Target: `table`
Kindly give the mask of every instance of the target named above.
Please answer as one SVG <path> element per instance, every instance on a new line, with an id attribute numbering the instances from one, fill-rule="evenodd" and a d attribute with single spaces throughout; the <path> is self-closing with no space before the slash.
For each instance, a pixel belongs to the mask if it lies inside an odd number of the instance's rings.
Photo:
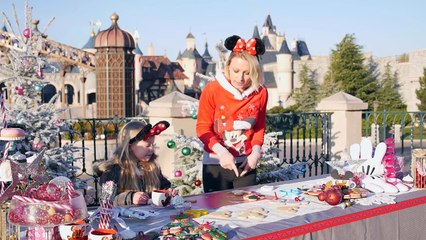
<path id="1" fill-rule="evenodd" d="M 214 221 L 215 226 L 228 231 L 229 239 L 337 239 L 341 240 L 378 239 L 394 240 L 401 239 L 426 239 L 426 189 L 413 189 L 408 192 L 395 195 L 396 204 L 364 205 L 355 205 L 344 209 L 319 202 L 316 197 L 304 198 L 310 201 L 309 208 L 300 207 L 297 214 L 275 212 L 278 201 L 268 200 L 253 202 L 243 202 L 240 197 L 235 197 L 230 190 L 187 197 L 187 200 L 197 201 L 191 205 L 193 209 L 202 208 L 211 211 L 231 210 L 235 213 L 244 209 L 261 206 L 270 212 L 265 220 L 241 220 L 233 216 L 229 219 L 218 219 L 212 218 L 208 215 L 195 219 L 199 222 Z M 126 223 L 135 231 L 157 231 L 170 221 L 169 216 L 177 213 L 175 209 L 169 208 L 159 209 L 159 216 L 151 217 L 144 220 L 126 219 Z M 327 180 L 324 176 L 270 184 L 274 186 L 276 190 L 319 184 Z M 261 186 L 253 186 L 242 189 L 259 191 Z M 143 208 L 150 208 L 150 205 Z"/>

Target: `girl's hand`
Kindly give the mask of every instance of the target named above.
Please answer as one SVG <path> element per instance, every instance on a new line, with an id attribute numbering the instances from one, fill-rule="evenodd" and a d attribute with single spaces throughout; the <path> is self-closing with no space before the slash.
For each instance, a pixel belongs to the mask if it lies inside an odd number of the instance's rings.
<path id="1" fill-rule="evenodd" d="M 149 202 L 148 201 L 150 198 L 148 194 L 144 192 L 135 192 L 133 196 L 133 204 L 138 205 L 145 205 Z"/>
<path id="2" fill-rule="evenodd" d="M 171 197 L 177 196 L 178 194 L 178 190 L 172 188 L 168 188 L 170 189 L 167 189 L 168 193 Z"/>

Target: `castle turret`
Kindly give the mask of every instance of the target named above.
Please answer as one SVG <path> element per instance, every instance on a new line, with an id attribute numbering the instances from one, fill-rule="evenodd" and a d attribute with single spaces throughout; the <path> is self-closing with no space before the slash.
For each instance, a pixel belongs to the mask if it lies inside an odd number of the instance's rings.
<path id="1" fill-rule="evenodd" d="M 186 38 L 186 49 L 189 50 L 194 50 L 195 48 L 195 38 L 191 32 L 189 33 L 188 34 Z"/>
<path id="2" fill-rule="evenodd" d="M 284 39 L 282 42 L 280 50 L 276 56 L 277 60 L 277 70 L 276 74 L 277 78 L 276 81 L 278 93 L 280 100 L 283 101 L 287 100 L 291 94 L 293 90 L 294 86 L 293 79 L 293 58 L 290 50 L 288 47 L 287 42 L 284 37 Z M 287 107 L 287 104 L 284 102 L 284 106 Z"/>
<path id="3" fill-rule="evenodd" d="M 133 51 L 135 48 L 135 43 L 131 34 L 121 29 L 117 24 L 119 17 L 115 12 L 111 17 L 111 26 L 107 29 L 98 33 L 95 39 L 96 57 L 96 88 L 97 118 L 108 118 L 117 115 L 121 117 L 131 117 L 135 116 L 135 105 L 134 66 L 134 56 Z"/>

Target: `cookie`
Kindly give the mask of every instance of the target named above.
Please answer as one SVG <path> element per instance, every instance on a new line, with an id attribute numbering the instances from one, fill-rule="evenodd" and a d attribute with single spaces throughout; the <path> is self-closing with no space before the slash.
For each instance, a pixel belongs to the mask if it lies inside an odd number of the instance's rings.
<path id="1" fill-rule="evenodd" d="M 238 217 L 240 219 L 254 219 L 261 220 L 267 217 L 266 215 L 254 212 L 245 212 L 241 213 Z"/>
<path id="2" fill-rule="evenodd" d="M 269 212 L 268 211 L 260 207 L 255 207 L 257 208 L 252 208 L 241 211 L 244 212 L 249 212 L 258 213 L 264 215 L 265 215 Z"/>
<path id="3" fill-rule="evenodd" d="M 214 218 L 225 219 L 230 218 L 232 214 L 232 212 L 230 211 L 218 211 L 210 213 L 207 215 L 206 216 Z"/>
<path id="4" fill-rule="evenodd" d="M 298 208 L 296 207 L 277 207 L 277 211 L 282 212 L 289 213 L 293 214 L 298 212 Z"/>

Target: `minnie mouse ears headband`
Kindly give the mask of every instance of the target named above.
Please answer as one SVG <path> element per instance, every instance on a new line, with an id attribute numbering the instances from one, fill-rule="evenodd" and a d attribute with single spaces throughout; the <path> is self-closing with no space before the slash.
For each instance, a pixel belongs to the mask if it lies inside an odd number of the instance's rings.
<path id="1" fill-rule="evenodd" d="M 265 46 L 262 40 L 258 38 L 252 38 L 245 42 L 245 40 L 240 37 L 236 35 L 235 35 L 228 37 L 225 41 L 224 46 L 230 51 L 240 53 L 246 51 L 251 55 L 258 57 L 259 55 L 263 55 L 265 52 Z"/>
<path id="2" fill-rule="evenodd" d="M 153 136 L 158 135 L 165 130 L 170 126 L 169 122 L 165 121 L 161 121 L 159 122 L 153 126 L 151 124 L 147 124 L 137 135 L 129 140 L 129 144 L 132 144 L 138 141 L 142 140 L 146 141 L 148 138 Z"/>

